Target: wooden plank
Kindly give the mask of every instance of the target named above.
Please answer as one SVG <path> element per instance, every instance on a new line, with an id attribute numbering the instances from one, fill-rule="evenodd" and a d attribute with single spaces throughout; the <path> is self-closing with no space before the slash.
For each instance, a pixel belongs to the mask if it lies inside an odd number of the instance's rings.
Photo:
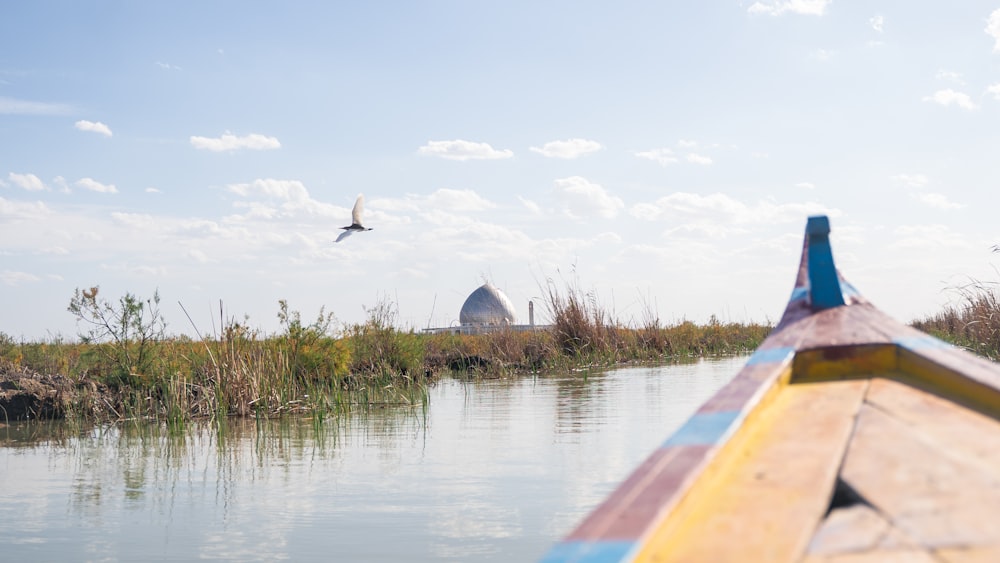
<path id="1" fill-rule="evenodd" d="M 867 505 L 859 503 L 833 510 L 825 519 L 813 537 L 808 549 L 808 556 L 813 557 L 827 557 L 874 551 L 920 550 L 925 551 L 920 545 L 897 528 L 882 515 Z"/>
<path id="2" fill-rule="evenodd" d="M 1000 561 L 1000 546 L 993 546 L 938 550 L 935 554 L 939 560 L 951 563 L 995 563 Z"/>
<path id="3" fill-rule="evenodd" d="M 800 557 L 826 511 L 856 413 L 861 403 L 868 380 L 790 385 L 783 389 L 757 418 L 754 426 L 735 436 L 720 455 L 705 482 L 700 482 L 644 543 L 635 561 L 789 561 Z"/>
<path id="4" fill-rule="evenodd" d="M 882 322 L 882 315 L 873 306 L 860 304 L 849 307 L 840 307 L 819 312 L 812 316 L 815 320 L 812 329 L 805 335 L 800 344 L 800 349 L 808 349 L 821 347 L 866 344 L 891 343 L 891 329 Z"/>
<path id="5" fill-rule="evenodd" d="M 899 361 L 899 369 L 915 376 L 927 386 L 937 389 L 965 405 L 970 406 L 994 416 L 1000 416 L 1000 370 L 997 365 L 958 349 L 942 347 L 934 347 L 930 338 L 920 339 L 904 337 L 896 339 L 900 342 Z"/>
<path id="6" fill-rule="evenodd" d="M 972 410 L 963 408 L 948 400 L 929 392 L 894 381 L 879 378 L 873 381 L 867 397 L 867 402 L 889 414 L 924 435 L 925 439 L 937 444 L 952 456 L 963 457 L 969 463 L 980 464 L 983 469 L 1000 477 L 1000 422 L 993 418 Z"/>
<path id="7" fill-rule="evenodd" d="M 1000 528 L 995 522 L 1000 499 L 1000 476 L 997 469 L 986 467 L 970 453 L 970 441 L 977 439 L 981 428 L 963 438 L 953 433 L 955 443 L 937 438 L 929 430 L 937 424 L 936 413 L 909 412 L 905 420 L 883 410 L 889 388 L 895 393 L 908 393 L 904 385 L 894 382 L 877 382 L 880 403 L 863 405 L 859 413 L 857 427 L 841 471 L 841 478 L 908 536 L 929 549 L 991 545 L 1000 542 Z M 987 426 L 993 434 L 999 429 L 991 423 Z M 968 426 L 970 432 L 979 427 Z"/>
<path id="8" fill-rule="evenodd" d="M 803 559 L 803 563 L 940 563 L 940 559 L 925 550 L 913 548 L 898 548 L 896 549 L 883 549 L 865 552 L 849 553 L 825 556 L 821 555 L 810 555 Z"/>
<path id="9" fill-rule="evenodd" d="M 856 504 L 851 506 L 835 510 L 828 514 L 809 544 L 808 551 L 809 555 L 829 555 L 853 552 L 869 551 L 875 548 L 891 529 L 891 524 L 868 506 L 863 504 Z"/>

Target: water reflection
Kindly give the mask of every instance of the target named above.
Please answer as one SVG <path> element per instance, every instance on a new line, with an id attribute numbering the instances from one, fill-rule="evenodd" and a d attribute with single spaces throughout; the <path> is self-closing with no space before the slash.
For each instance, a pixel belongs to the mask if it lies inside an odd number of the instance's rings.
<path id="1" fill-rule="evenodd" d="M 639 368 L 473 382 L 446 380 L 431 389 L 429 407 L 387 409 L 335 419 L 229 420 L 216 425 L 195 424 L 181 430 L 155 426 L 74 429 L 66 425 L 13 425 L 0 428 L 0 538 L 4 560 L 31 559 L 107 560 L 161 559 L 405 561 L 486 561 L 535 560 L 564 534 L 745 361 L 740 358 L 664 368 Z"/>

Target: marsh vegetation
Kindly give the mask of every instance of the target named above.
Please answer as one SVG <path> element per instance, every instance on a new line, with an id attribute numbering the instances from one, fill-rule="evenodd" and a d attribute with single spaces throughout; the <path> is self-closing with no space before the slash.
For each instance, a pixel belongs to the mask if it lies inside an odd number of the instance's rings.
<path id="1" fill-rule="evenodd" d="M 613 319 L 592 294 L 570 286 L 562 291 L 549 284 L 545 305 L 552 325 L 533 331 L 499 330 L 481 334 L 427 333 L 399 327 L 396 304 L 386 301 L 367 309 L 366 321 L 339 327 L 333 315 L 321 309 L 313 320 L 305 320 L 283 300 L 278 303 L 279 332 L 271 335 L 220 313 L 217 326 L 208 335 L 196 328 L 197 337 L 167 335 L 158 292 L 148 299 L 131 294 L 107 300 L 98 286 L 76 291 L 67 308 L 78 320 L 79 340 L 20 341 L 0 332 L 0 396 L 7 402 L 0 418 L 67 418 L 85 421 L 151 420 L 179 423 L 189 419 L 234 416 L 272 417 L 288 413 L 310 413 L 320 417 L 356 408 L 376 408 L 387 405 L 425 405 L 428 386 L 442 376 L 499 377 L 591 366 L 678 361 L 687 358 L 745 353 L 754 350 L 771 330 L 771 325 L 724 322 L 714 318 L 702 325 L 686 321 L 665 325 L 650 311 L 637 323 Z"/>
<path id="2" fill-rule="evenodd" d="M 912 323 L 915 328 L 994 361 L 1000 360 L 1000 299 L 998 299 L 998 284 L 993 282 L 974 281 L 952 290 L 958 298 L 955 303 L 947 306 L 938 313 Z"/>

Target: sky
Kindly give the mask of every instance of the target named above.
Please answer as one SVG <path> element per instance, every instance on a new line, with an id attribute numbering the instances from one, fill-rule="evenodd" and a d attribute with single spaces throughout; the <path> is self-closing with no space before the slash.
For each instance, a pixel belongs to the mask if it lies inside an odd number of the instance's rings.
<path id="1" fill-rule="evenodd" d="M 42 0 L 0 3 L 0 333 L 23 340 L 75 339 L 85 328 L 66 310 L 75 290 L 99 285 L 102 298 L 159 296 L 168 334 L 213 335 L 224 322 L 242 322 L 269 335 L 279 330 L 279 299 L 309 323 L 322 311 L 335 315 L 335 328 L 362 322 L 382 306 L 404 330 L 456 325 L 464 299 L 486 281 L 502 289 L 524 323 L 534 301 L 537 322 L 546 322 L 548 290 L 578 291 L 623 325 L 694 321 L 777 322 L 793 287 L 807 217 L 828 214 L 835 261 L 847 278 L 880 309 L 904 322 L 925 317 L 960 299 L 960 287 L 999 281 L 1000 95 L 1000 0 L 952 2 L 805 0 L 715 1 L 427 1 L 325 2 Z M 361 193 L 367 231 L 334 243 Z"/>

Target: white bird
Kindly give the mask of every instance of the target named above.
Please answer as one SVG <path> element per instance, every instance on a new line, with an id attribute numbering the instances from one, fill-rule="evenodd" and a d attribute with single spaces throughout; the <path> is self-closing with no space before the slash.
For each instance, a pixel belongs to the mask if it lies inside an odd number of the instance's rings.
<path id="1" fill-rule="evenodd" d="M 339 235 L 335 242 L 339 242 L 355 232 L 372 230 L 372 228 L 367 228 L 363 226 L 362 221 L 364 198 L 363 194 L 359 194 L 352 211 L 352 224 L 341 228 L 345 231 Z"/>

